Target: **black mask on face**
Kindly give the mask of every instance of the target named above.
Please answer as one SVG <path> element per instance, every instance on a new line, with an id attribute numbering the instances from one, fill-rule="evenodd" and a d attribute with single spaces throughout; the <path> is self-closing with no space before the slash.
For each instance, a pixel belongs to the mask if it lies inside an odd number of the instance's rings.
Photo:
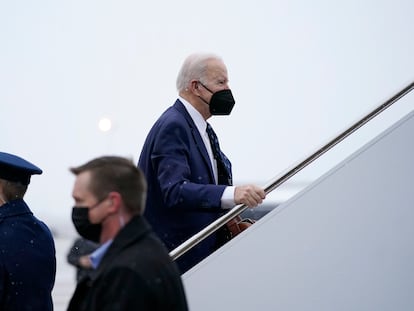
<path id="1" fill-rule="evenodd" d="M 209 109 L 211 114 L 214 115 L 229 115 L 231 112 L 235 104 L 235 101 L 233 96 L 231 90 L 227 89 L 218 91 L 214 93 L 202 83 L 199 81 L 200 84 L 207 90 L 211 93 L 213 94 L 211 98 L 210 103 L 207 103 L 204 99 L 200 97 L 205 103 L 209 105 Z"/>
<path id="2" fill-rule="evenodd" d="M 102 229 L 102 224 L 92 224 L 89 219 L 89 208 L 81 206 L 74 206 L 72 210 L 72 221 L 77 231 L 83 238 L 99 243 Z"/>

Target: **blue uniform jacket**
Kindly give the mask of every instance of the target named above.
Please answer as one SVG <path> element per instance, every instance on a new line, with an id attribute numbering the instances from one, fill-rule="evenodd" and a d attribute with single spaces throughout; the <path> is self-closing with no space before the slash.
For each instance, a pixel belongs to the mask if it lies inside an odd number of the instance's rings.
<path id="1" fill-rule="evenodd" d="M 148 182 L 148 194 L 145 215 L 158 235 L 170 251 L 178 246 L 221 216 L 224 212 L 221 208 L 221 198 L 226 185 L 216 185 L 209 157 L 203 141 L 193 121 L 182 103 L 178 99 L 174 105 L 168 108 L 155 123 L 149 133 L 143 147 L 138 164 L 139 168 L 143 170 Z M 217 246 L 218 232 L 200 243 L 194 248 L 178 259 L 177 263 L 182 273 L 190 268 L 214 251 Z"/>
<path id="2" fill-rule="evenodd" d="M 53 310 L 52 298 L 51 293 L 54 285 L 56 269 L 55 250 L 54 241 L 51 233 L 45 224 L 37 219 L 32 213 L 24 201 L 19 199 L 11 201 L 0 207 L 0 310 L 4 311 L 9 310 Z"/>

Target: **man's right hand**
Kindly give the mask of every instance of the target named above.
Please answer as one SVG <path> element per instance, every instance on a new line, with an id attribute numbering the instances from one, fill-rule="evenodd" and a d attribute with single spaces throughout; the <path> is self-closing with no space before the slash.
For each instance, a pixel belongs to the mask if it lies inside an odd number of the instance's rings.
<path id="1" fill-rule="evenodd" d="M 237 205 L 239 204 L 243 204 L 249 207 L 249 208 L 253 208 L 262 203 L 266 196 L 264 189 L 255 185 L 244 185 L 242 186 L 236 186 L 235 189 L 234 196 L 234 200 Z"/>

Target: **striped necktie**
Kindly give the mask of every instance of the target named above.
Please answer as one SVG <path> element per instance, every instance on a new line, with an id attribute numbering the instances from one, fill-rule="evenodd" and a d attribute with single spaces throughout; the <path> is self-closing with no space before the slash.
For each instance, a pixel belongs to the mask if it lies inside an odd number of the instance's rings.
<path id="1" fill-rule="evenodd" d="M 225 185 L 232 185 L 232 176 L 231 163 L 227 157 L 221 152 L 217 136 L 209 123 L 207 123 L 206 131 L 208 135 L 210 142 L 213 154 L 217 162 L 218 178 L 218 184 Z"/>

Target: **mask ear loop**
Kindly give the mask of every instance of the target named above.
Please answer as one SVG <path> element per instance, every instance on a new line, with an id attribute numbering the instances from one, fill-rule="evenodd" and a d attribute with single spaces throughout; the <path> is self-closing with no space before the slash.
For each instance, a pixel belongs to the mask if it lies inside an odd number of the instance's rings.
<path id="1" fill-rule="evenodd" d="M 197 82 L 199 83 L 207 90 L 212 94 L 214 94 L 214 92 L 213 92 L 200 81 Z"/>
<path id="2" fill-rule="evenodd" d="M 206 87 L 201 81 L 196 81 L 197 84 L 195 85 L 195 89 L 198 89 L 198 84 L 200 84 L 207 90 L 211 93 L 214 94 L 211 90 Z M 210 103 L 204 99 L 204 98 L 199 95 L 198 96 L 203 102 L 209 106 L 210 106 Z"/>

